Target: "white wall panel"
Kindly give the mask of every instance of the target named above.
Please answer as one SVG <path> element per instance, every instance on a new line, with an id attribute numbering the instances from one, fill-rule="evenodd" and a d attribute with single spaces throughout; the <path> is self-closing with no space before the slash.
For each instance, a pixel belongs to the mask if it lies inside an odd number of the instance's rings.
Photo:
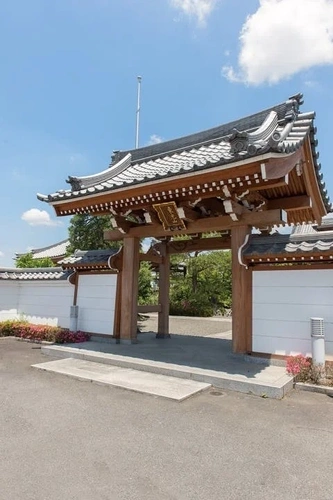
<path id="1" fill-rule="evenodd" d="M 18 318 L 18 309 L 19 287 L 19 282 L 0 282 L 0 321 L 10 320 Z"/>
<path id="2" fill-rule="evenodd" d="M 253 278 L 253 351 L 276 354 L 289 355 L 300 353 L 311 355 L 310 317 L 323 317 L 325 324 L 325 345 L 327 354 L 333 354 L 333 270 L 304 270 L 276 271 L 254 271 Z"/>
<path id="3" fill-rule="evenodd" d="M 8 319 L 25 319 L 31 323 L 38 324 L 45 324 L 67 328 L 69 327 L 70 306 L 73 304 L 74 286 L 65 281 L 26 282 L 22 281 L 8 282 L 0 281 L 0 321 Z"/>
<path id="4" fill-rule="evenodd" d="M 79 308 L 78 329 L 87 332 L 112 335 L 113 331 L 117 275 L 115 274 L 88 274 L 79 276 L 77 302 Z"/>
<path id="5" fill-rule="evenodd" d="M 66 281 L 48 282 L 20 282 L 19 309 L 19 313 L 23 315 L 29 322 L 37 324 L 46 324 L 54 326 L 60 326 L 65 328 L 69 328 L 70 307 L 73 303 L 74 290 L 74 286 Z"/>

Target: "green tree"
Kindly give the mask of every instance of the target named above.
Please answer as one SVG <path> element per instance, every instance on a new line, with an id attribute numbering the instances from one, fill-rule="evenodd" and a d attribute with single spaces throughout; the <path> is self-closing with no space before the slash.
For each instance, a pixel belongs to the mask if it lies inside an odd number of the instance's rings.
<path id="1" fill-rule="evenodd" d="M 34 259 L 32 253 L 28 253 L 21 256 L 16 259 L 16 268 L 38 268 L 51 267 L 55 267 L 55 265 L 51 259 L 49 258 L 44 258 Z"/>
<path id="2" fill-rule="evenodd" d="M 74 253 L 75 250 L 92 250 L 112 248 L 118 248 L 121 246 L 121 242 L 104 241 L 104 230 L 108 229 L 112 229 L 111 221 L 109 216 L 95 216 L 87 214 L 79 215 L 75 215 L 71 218 L 68 231 L 69 231 L 69 240 L 70 244 L 67 250 L 67 255 Z"/>
<path id="3" fill-rule="evenodd" d="M 140 265 L 139 275 L 138 280 L 138 301 L 141 305 L 150 303 L 152 299 L 152 273 L 150 263 L 143 261 Z"/>
<path id="4" fill-rule="evenodd" d="M 200 316 L 210 316 L 218 312 L 231 307 L 231 292 L 232 288 L 231 281 L 231 256 L 230 252 L 218 251 L 212 252 L 204 252 L 197 254 L 186 254 L 181 257 L 187 267 L 187 273 L 185 277 L 173 275 L 171 283 L 171 288 L 170 292 L 171 304 L 170 309 L 172 314 Z M 179 255 L 176 260 L 179 262 Z"/>

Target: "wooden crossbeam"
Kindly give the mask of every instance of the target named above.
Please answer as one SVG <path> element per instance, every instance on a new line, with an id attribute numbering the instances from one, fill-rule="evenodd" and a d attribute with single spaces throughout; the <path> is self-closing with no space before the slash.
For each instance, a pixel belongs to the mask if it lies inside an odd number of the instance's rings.
<path id="1" fill-rule="evenodd" d="M 267 201 L 267 208 L 271 210 L 273 209 L 280 208 L 287 211 L 290 210 L 301 210 L 306 209 L 312 207 L 311 198 L 305 195 L 295 196 L 270 200 Z"/>
<path id="2" fill-rule="evenodd" d="M 176 254 L 193 252 L 202 251 L 231 249 L 231 240 L 229 235 L 224 237 L 216 237 L 186 240 L 177 240 L 169 241 L 167 245 L 169 254 Z"/>
<path id="3" fill-rule="evenodd" d="M 147 252 L 146 254 L 142 253 L 140 253 L 139 258 L 140 262 L 144 261 L 157 264 L 161 264 L 162 260 L 162 258 L 160 255 L 152 253 Z"/>
<path id="4" fill-rule="evenodd" d="M 254 212 L 250 212 L 242 214 L 239 221 L 232 221 L 229 216 L 221 216 L 197 219 L 197 221 L 189 222 L 186 228 L 179 231 L 165 231 L 161 225 L 142 225 L 139 227 L 134 227 L 130 228 L 126 235 L 118 230 L 108 230 L 104 231 L 104 238 L 108 241 L 117 241 L 129 236 L 142 238 L 149 237 L 160 237 L 187 234 L 193 234 L 203 232 L 210 232 L 230 229 L 238 225 L 247 225 L 256 227 L 279 224 L 287 222 L 286 213 L 282 210 L 276 209 Z"/>
<path id="5" fill-rule="evenodd" d="M 161 304 L 157 304 L 159 305 L 138 305 L 138 313 L 146 313 L 157 312 L 161 312 L 162 308 Z"/>

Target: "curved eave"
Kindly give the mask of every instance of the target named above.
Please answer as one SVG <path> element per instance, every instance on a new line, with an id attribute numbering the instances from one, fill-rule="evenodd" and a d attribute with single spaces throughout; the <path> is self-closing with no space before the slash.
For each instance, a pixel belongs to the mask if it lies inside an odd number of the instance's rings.
<path id="1" fill-rule="evenodd" d="M 196 182 L 196 179 L 203 176 L 205 179 L 216 178 L 216 175 L 223 172 L 221 179 L 232 175 L 239 176 L 238 168 L 245 168 L 249 172 L 252 168 L 260 170 L 260 163 L 274 159 L 292 158 L 295 153 L 283 153 L 269 152 L 262 155 L 235 162 L 231 164 L 220 164 L 208 169 L 199 169 L 180 175 L 179 173 L 162 178 L 139 182 L 134 185 L 129 185 L 101 191 L 89 194 L 72 193 L 73 195 L 64 196 L 60 199 L 47 201 L 55 210 L 58 216 L 65 215 L 60 213 L 59 208 L 68 208 L 79 203 L 82 207 L 87 200 L 86 207 L 99 203 L 104 199 L 111 201 L 121 200 L 121 199 L 155 191 L 162 185 L 164 189 L 168 189 L 168 184 L 173 184 L 176 179 L 179 187 Z"/>
<path id="2" fill-rule="evenodd" d="M 320 181 L 319 172 L 320 168 L 317 162 L 318 155 L 316 152 L 313 140 L 313 132 L 307 139 L 304 144 L 304 150 L 306 163 L 303 166 L 303 174 L 306 190 L 312 201 L 312 208 L 316 223 L 321 224 L 321 218 L 326 215 L 330 209 L 330 204 L 326 189 L 325 188 L 325 184 Z"/>

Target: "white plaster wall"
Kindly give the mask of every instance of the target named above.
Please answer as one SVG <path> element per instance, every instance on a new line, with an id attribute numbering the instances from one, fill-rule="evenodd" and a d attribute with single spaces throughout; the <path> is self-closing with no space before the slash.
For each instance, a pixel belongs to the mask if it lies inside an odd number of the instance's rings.
<path id="1" fill-rule="evenodd" d="M 18 318 L 18 311 L 19 289 L 19 282 L 6 282 L 2 281 L 4 282 L 0 282 L 0 321 L 10 320 Z"/>
<path id="2" fill-rule="evenodd" d="M 327 354 L 333 354 L 333 270 L 320 270 L 301 270 L 275 271 L 253 271 L 253 351 L 284 355 L 294 355 L 300 353 L 311 356 L 311 340 L 310 317 L 324 317 L 325 345 Z"/>
<path id="3" fill-rule="evenodd" d="M 38 324 L 45 324 L 67 328 L 69 327 L 70 308 L 73 302 L 74 290 L 74 286 L 66 281 L 24 282 L 21 281 L 9 282 L 0 281 L 0 322 L 9 319 L 25 319 L 31 323 Z"/>
<path id="4" fill-rule="evenodd" d="M 117 274 L 88 274 L 79 276 L 78 286 L 77 305 L 79 306 L 78 329 L 86 332 L 112 335 L 113 333 Z"/>
<path id="5" fill-rule="evenodd" d="M 50 281 L 46 282 L 20 282 L 19 306 L 18 309 L 20 314 L 24 315 L 25 319 L 31 323 L 38 324 L 46 324 L 54 326 L 60 326 L 65 328 L 69 328 L 70 316 L 70 307 L 73 303 L 74 291 L 74 286 L 66 281 Z"/>

